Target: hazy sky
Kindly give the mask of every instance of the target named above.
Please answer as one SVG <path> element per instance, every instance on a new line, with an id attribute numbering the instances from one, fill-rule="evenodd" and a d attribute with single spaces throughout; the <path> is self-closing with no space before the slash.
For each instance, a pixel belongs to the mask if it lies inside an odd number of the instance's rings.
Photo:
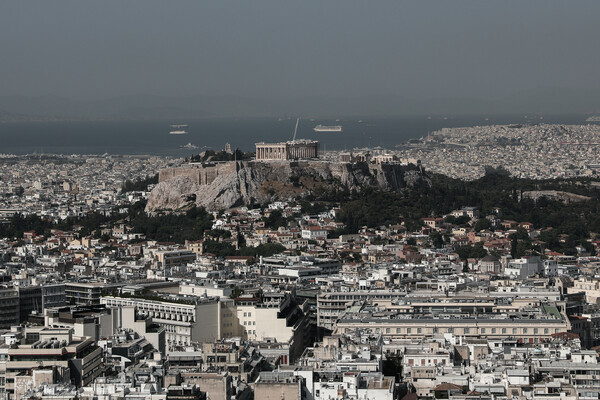
<path id="1" fill-rule="evenodd" d="M 1 0 L 0 5 L 0 95 L 57 95 L 85 99 L 134 94 L 179 95 L 237 95 L 263 98 L 317 96 L 401 95 L 417 99 L 462 96 L 493 98 L 538 88 L 555 87 L 574 89 L 599 88 L 600 54 L 598 50 L 600 1 L 505 0 L 489 1 L 443 1 L 261 0 L 137 0 L 53 1 Z"/>

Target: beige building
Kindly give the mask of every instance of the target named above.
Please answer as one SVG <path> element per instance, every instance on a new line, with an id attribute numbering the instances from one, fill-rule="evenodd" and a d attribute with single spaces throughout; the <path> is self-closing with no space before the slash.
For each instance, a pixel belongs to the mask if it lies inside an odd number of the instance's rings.
<path id="1" fill-rule="evenodd" d="M 189 263 L 193 263 L 196 259 L 197 255 L 193 250 L 165 250 L 155 252 L 154 256 L 158 263 L 163 266 L 166 267 L 182 265 Z"/>
<path id="2" fill-rule="evenodd" d="M 381 333 L 385 338 L 394 339 L 416 339 L 431 338 L 437 334 L 449 334 L 470 339 L 486 338 L 491 339 L 499 339 L 514 338 L 521 343 L 538 343 L 551 337 L 552 334 L 569 331 L 571 323 L 566 319 L 517 319 L 489 318 L 454 318 L 450 319 L 418 318 L 411 316 L 404 318 L 397 318 L 392 316 L 352 318 L 346 318 L 342 316 L 335 329 L 333 334 L 351 334 L 357 330 L 369 330 L 375 333 Z"/>
<path id="3" fill-rule="evenodd" d="M 276 143 L 256 143 L 256 160 L 288 160 L 312 158 L 317 158 L 318 154 L 318 142 L 309 140 L 296 140 L 294 141 Z"/>
<path id="4" fill-rule="evenodd" d="M 135 307 L 139 315 L 151 317 L 153 321 L 166 329 L 167 350 L 169 351 L 176 347 L 188 346 L 193 342 L 211 342 L 221 338 L 220 324 L 221 302 L 217 299 L 205 299 L 197 298 L 195 302 L 191 299 L 187 301 L 168 300 L 162 301 L 142 298 L 105 296 L 101 298 L 101 303 L 109 307 Z"/>
<path id="5" fill-rule="evenodd" d="M 236 301 L 226 298 L 204 298 L 193 295 L 185 296 L 173 296 L 172 300 L 166 297 L 163 301 L 138 297 L 121 297 L 103 296 L 100 302 L 108 307 L 135 307 L 138 315 L 151 317 L 153 322 L 163 326 L 166 332 L 167 352 L 195 343 L 212 342 L 223 338 L 240 337 L 247 340 L 260 341 L 274 341 L 280 343 L 291 343 L 293 356 L 302 351 L 306 340 L 308 320 L 299 306 L 287 295 L 275 293 L 263 298 L 260 302 L 255 297 Z"/>
<path id="6" fill-rule="evenodd" d="M 586 302 L 593 304 L 598 304 L 598 300 L 600 299 L 600 281 L 590 277 L 582 277 L 574 282 L 574 286 L 567 288 L 567 293 L 571 294 L 575 293 L 584 292 L 586 297 Z"/>

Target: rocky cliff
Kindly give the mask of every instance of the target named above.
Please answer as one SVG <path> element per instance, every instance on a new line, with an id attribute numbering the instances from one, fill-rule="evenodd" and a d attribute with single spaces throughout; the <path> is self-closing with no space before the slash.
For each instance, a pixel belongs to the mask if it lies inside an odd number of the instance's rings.
<path id="1" fill-rule="evenodd" d="M 216 176 L 209 184 L 199 184 L 202 180 L 194 179 L 194 171 L 190 171 L 191 167 L 183 166 L 169 175 L 171 177 L 158 183 L 151 193 L 146 207 L 146 211 L 169 210 L 179 209 L 193 202 L 210 210 L 228 209 L 233 207 L 295 198 L 336 188 L 361 191 L 365 187 L 377 187 L 382 189 L 393 190 L 430 182 L 418 167 L 387 164 L 380 165 L 364 163 L 341 163 L 311 160 L 305 161 L 237 162 L 234 168 L 228 168 L 229 173 Z"/>

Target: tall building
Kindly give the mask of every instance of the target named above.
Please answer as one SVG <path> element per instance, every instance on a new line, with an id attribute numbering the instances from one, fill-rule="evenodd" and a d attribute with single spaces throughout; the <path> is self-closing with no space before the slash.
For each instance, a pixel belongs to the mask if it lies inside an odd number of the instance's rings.
<path id="1" fill-rule="evenodd" d="M 34 311 L 41 314 L 43 305 L 42 298 L 42 288 L 39 286 L 23 286 L 17 288 L 19 295 L 19 319 L 21 323 L 27 321 L 29 315 Z"/>
<path id="2" fill-rule="evenodd" d="M 20 316 L 19 297 L 19 291 L 12 287 L 2 287 L 0 290 L 0 328 L 9 328 L 14 325 L 18 325 Z"/>

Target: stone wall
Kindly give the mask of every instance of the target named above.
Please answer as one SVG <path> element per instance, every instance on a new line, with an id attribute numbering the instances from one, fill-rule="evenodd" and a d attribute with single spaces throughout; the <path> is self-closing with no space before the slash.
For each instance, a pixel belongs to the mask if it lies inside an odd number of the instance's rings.
<path id="1" fill-rule="evenodd" d="M 178 177 L 188 177 L 195 185 L 209 185 L 219 176 L 233 174 L 237 172 L 239 166 L 237 162 L 223 162 L 221 163 L 192 163 L 178 167 L 168 168 L 159 171 L 159 183 Z"/>

